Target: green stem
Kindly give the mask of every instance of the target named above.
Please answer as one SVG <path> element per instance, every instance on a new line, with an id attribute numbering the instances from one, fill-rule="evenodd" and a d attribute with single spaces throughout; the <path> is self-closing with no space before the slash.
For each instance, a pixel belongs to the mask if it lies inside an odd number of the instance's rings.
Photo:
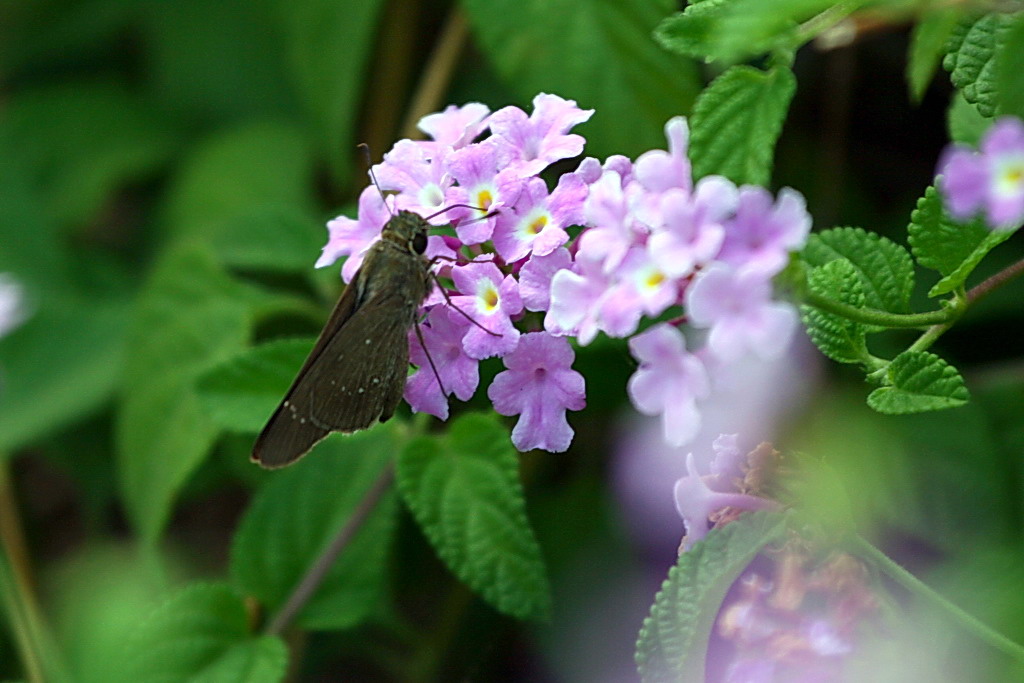
<path id="1" fill-rule="evenodd" d="M 799 45 L 815 38 L 822 33 L 830 29 L 865 4 L 863 0 L 845 0 L 830 7 L 806 21 L 797 28 L 796 35 Z"/>
<path id="2" fill-rule="evenodd" d="M 951 308 L 923 313 L 905 314 L 897 314 L 871 309 L 863 309 L 828 298 L 808 289 L 804 292 L 803 303 L 860 323 L 891 328 L 918 328 L 937 325 L 949 325 L 963 313 L 961 309 Z"/>
<path id="3" fill-rule="evenodd" d="M 7 464 L 6 455 L 0 452 L 0 596 L 7 611 L 27 680 L 33 683 L 64 681 L 68 679 L 66 671 L 41 612 L 33 587 L 32 573 Z"/>
<path id="4" fill-rule="evenodd" d="M 1024 662 L 1024 647 L 991 628 L 929 587 L 865 539 L 857 535 L 854 542 L 860 552 L 867 556 L 883 571 L 913 594 L 930 603 L 936 608 L 948 614 L 965 630 L 979 639 L 1015 659 Z"/>

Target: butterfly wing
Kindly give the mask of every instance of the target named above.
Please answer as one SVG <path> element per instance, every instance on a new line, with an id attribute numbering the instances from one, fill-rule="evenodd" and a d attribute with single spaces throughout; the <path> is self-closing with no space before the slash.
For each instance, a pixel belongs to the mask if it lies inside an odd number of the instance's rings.
<path id="1" fill-rule="evenodd" d="M 402 398 L 408 365 L 408 331 L 413 323 L 416 310 L 425 295 L 423 261 L 409 254 L 400 259 L 381 251 L 368 259 L 340 300 L 289 391 L 254 444 L 253 459 L 265 467 L 281 467 L 298 459 L 332 431 L 352 432 L 367 428 L 376 421 L 390 418 Z"/>

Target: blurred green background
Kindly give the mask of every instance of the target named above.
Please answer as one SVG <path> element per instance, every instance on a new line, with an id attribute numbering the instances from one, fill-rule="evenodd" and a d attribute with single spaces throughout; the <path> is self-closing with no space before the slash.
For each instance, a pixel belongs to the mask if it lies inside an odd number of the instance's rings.
<path id="1" fill-rule="evenodd" d="M 201 373 L 258 340 L 316 333 L 341 287 L 336 268 L 313 272 L 328 218 L 349 211 L 366 181 L 357 143 L 367 142 L 376 159 L 428 112 L 471 101 L 527 107 L 536 92 L 554 92 L 597 112 L 581 127 L 591 157 L 665 147 L 661 128 L 670 116 L 686 113 L 715 70 L 664 52 L 649 35 L 674 4 L 641 0 L 466 0 L 460 5 L 414 0 L 175 0 L 5 0 L 0 7 L 0 270 L 24 284 L 28 321 L 0 342 L 0 452 L 2 513 L 25 531 L 28 569 L 70 671 L 78 681 L 109 680 L 123 635 L 173 586 L 188 578 L 223 575 L 234 526 L 251 496 L 270 476 L 247 462 L 252 435 L 223 433 L 195 389 Z M 601 341 L 577 354 L 588 383 L 588 409 L 569 417 L 579 436 L 569 454 L 523 456 L 529 509 L 555 583 L 556 615 L 548 626 L 520 625 L 461 594 L 408 517 L 401 517 L 391 565 L 393 600 L 357 629 L 311 635 L 304 644 L 299 680 L 377 680 L 388 657 L 418 657 L 420 680 L 592 680 L 602 665 L 608 681 L 629 670 L 633 638 L 661 577 L 676 555 L 675 541 L 653 549 L 636 541 L 615 486 L 615 419 L 626 406 L 624 385 L 633 368 L 623 343 Z M 1021 543 L 1024 370 L 1016 327 L 1022 309 L 1012 287 L 991 297 L 942 342 L 942 353 L 963 370 L 975 401 L 964 409 L 910 418 L 879 417 L 862 404 L 866 391 L 856 374 L 804 359 L 812 400 L 776 431 L 780 443 L 828 458 L 846 486 L 858 521 L 899 559 L 1011 637 L 1024 638 Z M 817 228 L 857 224 L 902 241 L 913 204 L 930 182 L 946 135 L 945 114 L 951 91 L 942 73 L 921 104 L 910 103 L 903 77 L 908 27 L 893 25 L 833 52 L 803 51 L 797 59 L 798 93 L 777 150 L 776 183 L 804 191 Z M 0 632 L 0 679 L 24 677 L 10 632 Z M 982 276 L 1021 256 L 1019 243 L 1011 240 L 982 267 Z M 403 630 L 406 619 L 441 635 L 422 643 Z M 581 636 L 605 620 L 615 623 L 607 643 Z M 976 644 L 951 636 L 948 644 L 976 662 Z M 679 540 L 679 520 L 665 519 L 666 538 Z M 670 486 L 647 494 L 671 505 Z M 456 596 L 439 605 L 434 585 Z"/>

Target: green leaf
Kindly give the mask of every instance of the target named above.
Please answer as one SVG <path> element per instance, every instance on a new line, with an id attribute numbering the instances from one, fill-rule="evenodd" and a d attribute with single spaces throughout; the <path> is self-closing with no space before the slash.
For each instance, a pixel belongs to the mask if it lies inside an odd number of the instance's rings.
<path id="1" fill-rule="evenodd" d="M 360 104 L 364 95 L 368 64 L 377 35 L 376 26 L 384 3 L 380 0 L 348 0 L 342 3 L 331 0 L 294 0 L 290 2 L 280 2 L 280 21 L 284 28 L 290 74 L 318 134 L 321 148 L 325 150 L 336 180 L 341 184 L 347 183 L 351 172 L 352 152 L 357 141 L 355 128 Z"/>
<path id="2" fill-rule="evenodd" d="M 69 297 L 40 301 L 25 323 L 0 341 L 0 356 L 2 363 L 0 385 L 0 452 L 9 452 L 92 411 L 109 399 L 117 385 L 128 322 L 128 307 L 122 303 L 84 303 Z"/>
<path id="3" fill-rule="evenodd" d="M 707 537 L 682 554 L 670 570 L 640 631 L 637 644 L 636 660 L 643 682 L 703 681 L 708 641 L 721 604 L 729 588 L 763 548 L 781 537 L 785 527 L 785 517 L 777 513 L 760 512 L 747 515 L 734 522 L 711 531 Z"/>
<path id="4" fill-rule="evenodd" d="M 711 41 L 717 24 L 729 11 L 729 0 L 704 0 L 689 3 L 684 10 L 666 18 L 657 27 L 654 34 L 658 42 L 667 49 L 681 55 L 703 60 L 712 56 L 713 48 Z"/>
<path id="5" fill-rule="evenodd" d="M 190 238 L 201 239 L 222 246 L 233 237 L 242 238 L 239 221 L 243 221 L 269 206 L 286 207 L 298 216 L 313 215 L 314 202 L 310 189 L 313 185 L 311 147 L 301 131 L 288 124 L 264 121 L 244 124 L 216 134 L 199 145 L 184 162 L 168 193 L 165 219 L 171 228 Z"/>
<path id="6" fill-rule="evenodd" d="M 982 116 L 991 117 L 997 113 L 997 100 L 995 78 L 996 53 L 1003 39 L 1002 35 L 1011 22 L 1010 15 L 994 13 L 979 17 L 966 17 L 957 24 L 946 46 L 946 55 L 943 61 L 944 68 L 949 71 L 952 83 L 963 92 L 965 99 L 976 106 Z"/>
<path id="7" fill-rule="evenodd" d="M 827 230 L 810 236 L 803 253 L 804 259 L 812 265 L 819 266 L 837 259 L 847 259 L 854 268 L 861 283 L 865 303 L 868 307 L 895 313 L 909 313 L 909 301 L 913 287 L 914 273 L 912 259 L 904 247 L 875 233 L 868 232 L 860 228 L 845 227 Z"/>
<path id="8" fill-rule="evenodd" d="M 324 226 L 318 221 L 311 220 L 308 215 L 293 205 L 270 203 L 261 203 L 242 210 L 236 215 L 225 220 L 213 236 L 213 246 L 220 259 L 228 266 L 274 272 L 305 272 L 311 270 L 319 255 L 326 238 Z"/>
<path id="9" fill-rule="evenodd" d="M 876 411 L 887 414 L 905 414 L 944 409 L 964 405 L 970 398 L 963 379 L 955 368 L 936 355 L 929 352 L 907 351 L 898 356 L 891 362 L 887 371 L 887 380 L 890 386 L 877 389 L 868 396 L 868 405 Z"/>
<path id="10" fill-rule="evenodd" d="M 208 453 L 219 432 L 194 391 L 195 376 L 245 346 L 250 335 L 251 311 L 255 306 L 251 293 L 220 270 L 209 252 L 195 247 L 172 249 L 157 266 L 138 303 L 138 310 L 129 338 L 122 403 L 117 422 L 118 461 L 121 489 L 130 517 L 146 541 L 155 540 L 165 524 L 172 502 L 180 487 Z"/>
<path id="11" fill-rule="evenodd" d="M 928 294 L 933 297 L 944 294 L 961 287 L 973 270 L 989 251 L 1012 235 L 1012 231 L 990 231 L 980 218 L 967 223 L 960 223 L 951 218 L 944 210 L 940 194 L 934 187 L 929 187 L 918 202 L 908 227 L 909 241 L 914 256 L 922 266 L 936 270 L 945 276 Z"/>
<path id="12" fill-rule="evenodd" d="M 962 10 L 956 7 L 938 7 L 926 13 L 912 29 L 906 72 L 906 76 L 911 97 L 916 101 L 920 102 L 945 52 L 944 47 L 962 14 Z"/>
<path id="13" fill-rule="evenodd" d="M 1000 114 L 1024 117 L 1024 12 L 1019 12 L 1008 19 L 1009 25 L 1002 35 L 995 58 L 995 86 L 998 103 L 998 110 Z"/>
<path id="14" fill-rule="evenodd" d="M 771 174 L 774 148 L 796 86 L 795 77 L 789 69 L 777 67 L 765 72 L 748 66 L 734 66 L 724 73 L 702 92 L 696 103 L 691 119 L 690 155 L 693 161 L 694 174 L 697 178 L 712 174 L 724 175 L 738 184 L 767 185 Z"/>
<path id="15" fill-rule="evenodd" d="M 492 416 L 469 414 L 454 421 L 445 437 L 420 437 L 408 443 L 398 459 L 398 485 L 404 500 L 440 556 L 458 577 L 499 611 L 521 619 L 547 617 L 550 609 L 550 590 L 539 548 L 525 513 L 522 488 L 518 475 L 518 461 L 506 431 Z"/>
<path id="16" fill-rule="evenodd" d="M 868 328 L 864 325 L 808 305 L 802 305 L 801 315 L 809 336 L 814 344 L 828 357 L 842 363 L 857 363 L 869 358 L 865 338 Z M 831 299 L 857 307 L 863 306 L 865 298 L 861 281 L 857 270 L 851 262 L 845 259 L 836 259 L 812 270 L 808 277 L 808 285 L 814 291 Z"/>
<path id="17" fill-rule="evenodd" d="M 761 0 L 735 0 L 729 4 L 727 14 L 716 25 L 711 41 L 714 46 L 713 54 L 716 58 L 729 61 L 736 61 L 767 52 L 776 47 L 797 47 L 795 32 L 798 24 L 807 20 L 835 4 L 834 0 L 775 0 L 768 2 Z"/>
<path id="18" fill-rule="evenodd" d="M 952 97 L 947 114 L 947 125 L 951 141 L 965 145 L 976 147 L 984 134 L 992 124 L 993 119 L 982 116 L 977 109 L 963 98 L 962 92 Z"/>
<path id="19" fill-rule="evenodd" d="M 180 590 L 139 625 L 127 642 L 127 655 L 123 663 L 123 680 L 156 683 L 276 683 L 283 680 L 286 672 L 288 656 L 286 645 L 276 636 L 254 636 L 250 631 L 247 614 L 242 600 L 229 586 L 218 584 L 195 584 Z"/>
<path id="20" fill-rule="evenodd" d="M 18 159 L 24 173 L 39 185 L 54 217 L 62 223 L 84 223 L 91 220 L 118 188 L 150 177 L 171 159 L 180 142 L 171 128 L 121 86 L 112 82 L 88 83 L 75 82 L 21 92 L 10 100 L 0 124 L 0 145 Z"/>
<path id="21" fill-rule="evenodd" d="M 588 138 L 586 154 L 601 157 L 616 153 L 633 156 L 652 148 L 664 148 L 663 127 L 667 120 L 688 110 L 700 87 L 695 65 L 670 55 L 657 44 L 651 34 L 659 22 L 677 6 L 668 0 L 472 0 L 462 0 L 474 32 L 474 38 L 507 84 L 516 89 L 523 105 L 541 91 L 576 100 L 582 108 L 597 110 L 591 120 L 577 129 Z"/>
<path id="22" fill-rule="evenodd" d="M 382 475 L 399 443 L 393 423 L 352 435 L 335 434 L 319 444 L 309 456 L 285 470 L 274 474 L 256 497 L 240 524 L 231 548 L 230 569 L 232 580 L 241 590 L 258 598 L 270 614 L 279 609 L 312 565 L 350 519 L 369 489 Z M 296 619 L 305 629 L 347 629 L 363 620 L 380 602 L 387 578 L 385 567 L 398 504 L 390 491 L 376 505 Z"/>
<path id="23" fill-rule="evenodd" d="M 313 345 L 313 339 L 290 339 L 270 342 L 246 350 L 209 369 L 198 378 L 196 388 L 205 410 L 216 423 L 228 430 L 246 433 L 259 432 L 282 399 Z"/>

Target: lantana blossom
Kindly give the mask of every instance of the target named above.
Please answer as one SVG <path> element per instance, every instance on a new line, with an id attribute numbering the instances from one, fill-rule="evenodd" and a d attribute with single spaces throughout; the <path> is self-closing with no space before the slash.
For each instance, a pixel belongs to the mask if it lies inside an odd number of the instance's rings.
<path id="1" fill-rule="evenodd" d="M 520 334 L 511 321 L 511 317 L 521 312 L 523 308 L 515 277 L 503 274 L 493 262 L 473 262 L 452 268 L 452 277 L 461 295 L 452 297 L 451 303 L 462 311 L 475 322 L 468 327 L 463 339 L 463 345 L 468 357 L 480 359 L 507 354 L 516 347 Z"/>
<path id="2" fill-rule="evenodd" d="M 523 336 L 515 350 L 503 358 L 506 370 L 497 375 L 488 390 L 488 396 L 494 404 L 496 411 L 504 416 L 519 415 L 519 419 L 512 432 L 512 443 L 521 451 L 537 448 L 553 452 L 566 451 L 574 434 L 565 417 L 566 410 L 582 410 L 585 406 L 585 382 L 583 376 L 571 368 L 575 356 L 567 340 L 542 332 L 530 332 Z"/>
<path id="3" fill-rule="evenodd" d="M 479 383 L 479 361 L 468 356 L 463 349 L 463 339 L 468 328 L 471 324 L 468 319 L 449 307 L 437 306 L 430 311 L 424 324 L 419 325 L 419 335 L 414 327 L 409 333 L 410 361 L 419 368 L 408 378 L 403 396 L 414 411 L 429 413 L 444 421 L 450 412 L 446 396 L 452 394 L 464 401 L 472 397 Z M 438 383 L 439 378 L 443 385 L 443 393 Z M 424 340 L 421 346 L 419 336 Z"/>
<path id="4" fill-rule="evenodd" d="M 361 265 L 367 249 L 380 238 L 381 228 L 391 216 L 380 191 L 371 184 L 362 191 L 358 204 L 358 218 L 354 220 L 345 216 L 338 216 L 327 223 L 329 238 L 314 266 L 320 268 L 333 264 L 339 257 L 348 256 L 342 267 L 341 275 L 345 283 L 350 282 Z"/>
<path id="5" fill-rule="evenodd" d="M 1014 229 L 1024 223 L 1024 122 L 1015 117 L 1004 117 L 997 120 L 983 136 L 977 152 L 957 144 L 946 151 L 939 165 L 939 184 L 947 210 L 955 219 L 966 220 L 981 212 L 993 229 Z"/>
<path id="6" fill-rule="evenodd" d="M 571 128 L 586 121 L 593 115 L 594 110 L 581 110 L 573 100 L 567 100 L 556 95 L 541 93 L 533 99 L 533 113 L 528 116 L 518 107 L 506 107 L 495 112 L 489 117 L 488 124 L 494 136 L 494 143 L 512 152 L 516 167 L 523 177 L 535 175 L 555 161 L 575 157 L 582 152 L 585 140 L 581 135 L 567 133 Z"/>

